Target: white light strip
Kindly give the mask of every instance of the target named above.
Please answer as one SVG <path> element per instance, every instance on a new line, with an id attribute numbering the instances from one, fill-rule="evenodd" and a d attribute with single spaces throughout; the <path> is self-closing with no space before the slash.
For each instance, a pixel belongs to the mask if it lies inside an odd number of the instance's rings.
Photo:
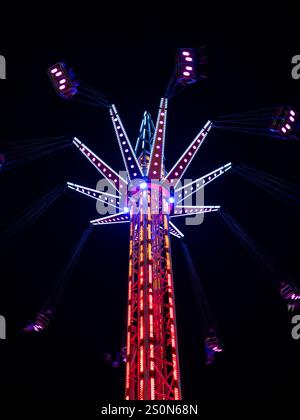
<path id="1" fill-rule="evenodd" d="M 143 177 L 143 174 L 139 163 L 137 159 L 134 151 L 128 137 L 124 127 L 117 111 L 115 105 L 112 105 L 109 111 L 111 116 L 112 121 L 119 145 L 123 160 L 127 173 L 129 179 Z M 130 153 L 125 155 L 125 149 L 129 149 Z M 130 158 L 130 162 L 133 158 L 133 163 L 128 163 L 128 158 Z M 134 168 L 130 168 L 130 165 L 134 165 Z M 123 146 L 122 142 L 127 142 Z M 122 139 L 120 135 L 120 134 L 122 134 Z M 117 128 L 119 125 L 120 129 Z"/>
<path id="2" fill-rule="evenodd" d="M 172 179 L 175 179 L 177 181 L 174 185 L 174 189 L 177 184 L 182 177 L 185 172 L 195 156 L 211 128 L 212 127 L 212 123 L 209 119 L 204 127 L 200 131 L 184 152 L 171 169 L 166 176 L 163 181 L 167 180 L 171 182 Z M 190 157 L 186 157 L 186 162 L 182 163 L 180 170 L 181 171 L 180 175 L 175 175 L 175 170 L 177 166 L 181 163 L 183 159 L 188 153 L 192 153 Z M 195 152 L 189 152 L 187 151 L 193 147 Z M 198 142 L 199 138 L 202 141 Z M 173 174 L 174 171 L 174 176 Z"/>
<path id="3" fill-rule="evenodd" d="M 170 233 L 174 235 L 174 236 L 181 237 L 181 238 L 185 236 L 184 235 L 170 220 L 169 223 L 169 224 L 172 228 L 173 229 L 175 230 L 177 234 L 175 236 L 174 232 L 173 234 L 170 228 Z"/>
<path id="4" fill-rule="evenodd" d="M 123 189 L 125 189 L 126 184 L 127 186 L 127 181 L 124 179 L 118 174 L 108 165 L 93 152 L 87 146 L 81 142 L 78 138 L 74 137 L 73 142 L 79 149 L 81 152 L 95 167 L 107 180 L 118 192 L 122 193 L 121 189 L 122 191 L 121 185 L 123 185 Z M 93 159 L 97 159 L 101 164 L 103 166 L 109 170 L 119 182 L 119 188 L 117 188 L 116 183 L 103 172 L 93 160 Z M 87 154 L 82 150 L 81 149 L 83 148 L 89 153 L 93 156 L 91 157 L 87 156 Z"/>
<path id="5" fill-rule="evenodd" d="M 68 188 L 76 187 L 72 189 L 79 188 L 83 188 L 92 192 L 94 192 L 101 195 L 104 195 L 116 198 L 117 198 L 118 200 L 119 196 L 105 192 L 104 192 L 90 188 L 77 184 L 71 183 L 72 182 L 67 182 Z"/>
<path id="6" fill-rule="evenodd" d="M 193 181 L 174 191 L 177 193 L 183 190 L 184 190 L 182 196 L 177 202 L 178 205 L 180 203 L 207 185 L 211 182 L 216 179 L 230 169 L 231 169 L 231 162 L 205 175 L 204 176 Z M 194 184 L 200 183 L 201 181 L 201 185 L 192 190 L 189 194 L 185 195 L 186 191 L 187 188 L 192 186 Z M 206 180 L 206 178 L 208 178 L 211 177 L 211 179 Z"/>
<path id="7" fill-rule="evenodd" d="M 92 220 L 89 222 L 93 225 L 108 224 L 125 223 L 130 221 L 130 217 L 128 213 L 123 212 L 121 213 L 117 213 L 113 215 L 109 216 L 107 216 L 93 220 Z"/>
<path id="8" fill-rule="evenodd" d="M 108 205 L 115 207 L 117 209 L 119 209 L 119 197 L 117 197 L 117 196 L 99 191 L 75 184 L 70 183 L 68 182 L 67 184 L 68 188 L 69 188 L 89 197 L 97 200 L 98 201 L 105 203 Z M 112 200 L 116 202 L 116 205 L 111 202 L 107 200 L 103 200 L 102 197 L 103 196 L 107 198 L 107 196 L 112 197 L 117 199 L 118 201 L 114 200 Z"/>
<path id="9" fill-rule="evenodd" d="M 160 102 L 156 124 L 153 143 L 150 157 L 148 169 L 147 176 L 153 179 L 157 178 L 157 179 L 161 180 L 163 173 L 163 164 L 164 156 L 165 140 L 166 130 L 167 116 L 168 98 L 162 98 Z M 155 158 L 155 154 L 159 154 L 159 157 L 157 157 L 157 161 L 160 162 L 160 168 L 157 168 L 157 174 L 154 174 L 155 169 L 153 167 Z M 158 140 L 159 137 L 161 137 L 162 141 Z M 159 129 L 163 130 L 160 134 Z M 163 124 L 159 123 L 163 120 Z"/>
<path id="10" fill-rule="evenodd" d="M 208 213 L 212 212 L 219 211 L 220 207 L 221 206 L 179 206 L 175 207 L 174 212 L 170 217 L 174 217 L 187 216 L 195 214 Z M 175 214 L 176 210 L 177 208 L 177 210 L 182 209 L 183 212 L 181 213 L 176 213 Z"/>

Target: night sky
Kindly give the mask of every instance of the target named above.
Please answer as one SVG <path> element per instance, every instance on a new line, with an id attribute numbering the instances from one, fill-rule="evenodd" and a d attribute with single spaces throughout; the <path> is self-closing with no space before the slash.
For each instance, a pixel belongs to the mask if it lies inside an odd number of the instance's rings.
<path id="1" fill-rule="evenodd" d="M 170 101 L 165 155 L 167 168 L 171 167 L 208 118 L 213 120 L 220 115 L 285 103 L 300 110 L 300 82 L 291 78 L 291 57 L 300 53 L 293 10 L 286 5 L 283 11 L 274 7 L 263 10 L 244 2 L 240 8 L 227 6 L 193 7 L 183 2 L 181 8 L 168 9 L 142 3 L 138 10 L 126 3 L 122 10 L 113 5 L 98 8 L 61 5 L 22 6 L 1 15 L 0 52 L 7 60 L 7 80 L 0 80 L 0 103 L 1 111 L 0 142 L 61 135 L 78 137 L 116 170 L 124 168 L 107 110 L 60 99 L 55 93 L 45 72 L 51 64 L 61 61 L 73 66 L 77 75 L 116 104 L 130 138 L 135 142 L 144 110 L 148 110 L 155 120 L 160 98 L 163 94 L 173 68 L 176 48 L 206 46 L 208 58 L 208 77 Z M 97 217 L 95 202 L 69 190 L 31 227 L 10 247 L 1 249 L 0 313 L 7 320 L 7 340 L 0 340 L 2 396 L 35 400 L 117 400 L 123 398 L 123 372 L 105 363 L 105 352 L 116 354 L 122 344 L 126 319 L 129 225 L 103 226 L 93 230 L 48 330 L 44 334 L 24 336 L 21 331 L 26 322 L 37 314 L 49 294 L 73 247 L 90 220 Z M 291 336 L 291 315 L 271 282 L 250 257 L 216 212 L 207 216 L 201 226 L 186 226 L 179 217 L 176 223 L 183 232 L 203 286 L 214 313 L 225 348 L 214 367 L 205 366 L 201 329 L 187 267 L 178 240 L 172 237 L 172 245 L 183 397 L 195 401 L 293 399 L 297 392 L 294 379 L 299 375 L 299 344 Z M 228 173 L 205 189 L 205 198 L 208 204 L 221 204 L 271 255 L 299 286 L 299 213 L 233 173 Z M 228 162 L 247 165 L 299 184 L 299 144 L 275 139 L 228 132 L 213 129 L 188 170 L 187 177 L 196 178 Z M 100 176 L 74 146 L 66 150 L 0 175 L 1 225 L 7 223 L 25 207 L 56 186 L 70 181 L 94 188 Z"/>

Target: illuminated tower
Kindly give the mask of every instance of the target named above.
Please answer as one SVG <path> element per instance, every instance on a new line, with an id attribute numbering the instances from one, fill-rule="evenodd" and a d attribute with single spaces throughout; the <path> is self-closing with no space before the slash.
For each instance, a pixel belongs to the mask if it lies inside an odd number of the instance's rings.
<path id="1" fill-rule="evenodd" d="M 116 207 L 116 213 L 90 221 L 92 225 L 114 224 L 126 222 L 130 224 L 128 303 L 125 398 L 129 400 L 181 400 L 181 390 L 173 277 L 171 255 L 170 234 L 180 239 L 184 236 L 169 219 L 175 217 L 217 211 L 219 206 L 200 206 L 184 205 L 184 200 L 231 168 L 230 163 L 184 186 L 179 185 L 186 170 L 212 127 L 211 121 L 207 122 L 172 168 L 167 172 L 164 165 L 164 149 L 166 130 L 168 99 L 162 97 L 155 127 L 148 113 L 144 115 L 135 151 L 132 147 L 115 106 L 111 104 L 109 111 L 125 166 L 127 175 L 126 179 L 118 174 L 79 140 L 75 137 L 73 142 L 115 189 L 115 195 L 74 184 L 68 183 L 69 188 Z"/>

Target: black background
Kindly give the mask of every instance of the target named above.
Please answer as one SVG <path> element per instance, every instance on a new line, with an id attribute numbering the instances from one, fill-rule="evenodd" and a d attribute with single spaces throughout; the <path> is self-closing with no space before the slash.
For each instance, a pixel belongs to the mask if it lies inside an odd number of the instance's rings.
<path id="1" fill-rule="evenodd" d="M 163 5 L 152 3 L 99 4 L 95 6 L 48 2 L 39 6 L 21 6 L 1 14 L 0 53 L 7 59 L 7 80 L 0 80 L 0 142 L 58 135 L 78 136 L 116 170 L 123 168 L 107 110 L 61 100 L 54 92 L 46 73 L 48 67 L 59 60 L 73 66 L 78 76 L 111 99 L 117 106 L 132 142 L 136 139 L 143 111 L 147 109 L 154 117 L 174 64 L 174 55 L 178 47 L 206 45 L 209 59 L 208 78 L 170 102 L 166 151 L 167 167 L 171 166 L 207 119 L 214 119 L 219 115 L 279 104 L 288 104 L 299 109 L 300 82 L 291 78 L 291 57 L 300 53 L 294 7 L 286 2 L 281 9 L 244 2 L 238 6 L 218 3 L 208 6 L 200 2 Z M 94 230 L 86 245 L 70 284 L 47 331 L 39 336 L 23 336 L 19 330 L 38 312 L 79 236 L 90 220 L 97 217 L 94 201 L 68 191 L 9 249 L 2 250 L 0 312 L 7 319 L 7 340 L 0 341 L 2 398 L 26 398 L 29 403 L 38 400 L 94 400 L 123 399 L 123 373 L 105 363 L 104 353 L 118 351 L 122 343 L 126 309 L 128 248 L 128 225 L 104 226 Z M 177 223 L 183 232 L 218 323 L 225 350 L 214 367 L 205 366 L 200 326 L 182 252 L 176 240 L 172 240 L 183 393 L 184 398 L 193 400 L 294 399 L 297 393 L 295 379 L 299 374 L 299 342 L 291 339 L 291 316 L 271 283 L 253 262 L 217 214 L 211 214 L 201 226 L 189 227 L 181 220 Z M 299 214 L 235 175 L 228 174 L 206 188 L 205 197 L 210 204 L 221 204 L 274 256 L 278 263 L 299 283 Z M 294 182 L 299 181 L 299 144 L 260 137 L 213 130 L 188 171 L 190 177 L 200 176 L 227 162 L 246 164 Z M 6 222 L 34 200 L 54 187 L 71 181 L 94 187 L 99 179 L 97 173 L 74 148 L 0 175 L 1 222 Z"/>

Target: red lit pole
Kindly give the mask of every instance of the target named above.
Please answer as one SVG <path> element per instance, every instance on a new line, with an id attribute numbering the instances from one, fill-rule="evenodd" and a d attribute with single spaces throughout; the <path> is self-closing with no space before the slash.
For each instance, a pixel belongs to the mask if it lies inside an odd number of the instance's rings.
<path id="1" fill-rule="evenodd" d="M 148 188 L 140 191 L 135 210 L 131 208 L 128 303 L 127 348 L 125 397 L 128 400 L 181 400 L 181 395 L 175 307 L 169 231 L 168 192 L 163 186 L 159 185 L 148 184 Z"/>

